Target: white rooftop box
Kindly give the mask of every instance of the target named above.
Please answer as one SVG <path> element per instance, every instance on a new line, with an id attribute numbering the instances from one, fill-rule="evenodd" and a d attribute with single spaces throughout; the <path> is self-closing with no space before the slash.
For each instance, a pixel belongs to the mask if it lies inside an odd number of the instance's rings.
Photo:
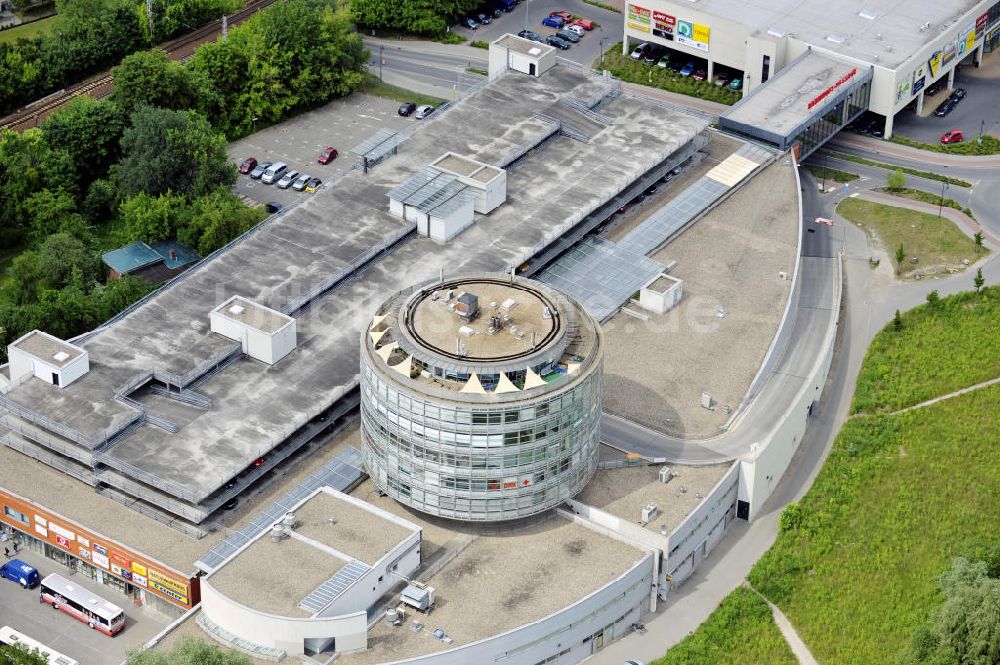
<path id="1" fill-rule="evenodd" d="M 554 47 L 508 33 L 493 41 L 489 47 L 489 80 L 494 80 L 508 70 L 514 70 L 532 76 L 539 77 L 556 64 L 556 51 Z"/>
<path id="2" fill-rule="evenodd" d="M 439 171 L 453 175 L 461 182 L 476 192 L 474 211 L 483 214 L 487 214 L 505 202 L 506 194 L 506 170 L 466 157 L 448 152 L 430 165 Z"/>
<path id="3" fill-rule="evenodd" d="M 661 315 L 676 306 L 682 298 L 683 282 L 662 272 L 640 289 L 639 305 L 643 308 Z"/>
<path id="4" fill-rule="evenodd" d="M 89 371 L 89 357 L 87 351 L 75 345 L 38 330 L 34 330 L 8 345 L 9 366 L 11 383 L 30 375 L 59 387 L 65 387 L 85 374 Z"/>
<path id="5" fill-rule="evenodd" d="M 296 346 L 297 329 L 295 319 L 291 317 L 240 296 L 234 296 L 210 312 L 211 331 L 241 343 L 243 352 L 251 357 L 273 365 L 293 350 Z"/>

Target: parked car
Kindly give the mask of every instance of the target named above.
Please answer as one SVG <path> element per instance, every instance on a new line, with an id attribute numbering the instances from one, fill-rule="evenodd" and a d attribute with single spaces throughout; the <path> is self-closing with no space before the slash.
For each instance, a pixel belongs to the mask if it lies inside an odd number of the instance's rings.
<path id="1" fill-rule="evenodd" d="M 957 103 L 949 98 L 944 101 L 935 109 L 934 114 L 937 117 L 944 117 L 948 115 L 954 108 Z"/>
<path id="2" fill-rule="evenodd" d="M 955 88 L 948 98 L 956 103 L 962 100 L 966 97 L 967 93 L 965 89 L 961 88 Z"/>
<path id="3" fill-rule="evenodd" d="M 241 174 L 249 174 L 258 164 L 257 158 L 252 157 L 248 157 L 241 163 L 238 169 Z"/>
<path id="4" fill-rule="evenodd" d="M 680 75 L 684 77 L 690 77 L 694 73 L 695 67 L 695 63 L 692 61 L 685 64 L 683 68 L 680 71 Z"/>
<path id="5" fill-rule="evenodd" d="M 573 24 L 582 27 L 584 30 L 589 31 L 593 29 L 594 25 L 592 20 L 585 18 L 577 18 Z"/>
<path id="6" fill-rule="evenodd" d="M 261 179 L 264 172 L 274 163 L 270 161 L 266 161 L 258 164 L 249 174 L 250 178 L 255 179 Z"/>
<path id="7" fill-rule="evenodd" d="M 304 174 L 306 175 L 301 175 L 293 182 L 291 186 L 293 190 L 298 191 L 302 191 L 305 189 L 306 185 L 312 178 L 312 176 L 308 174 Z"/>
<path id="8" fill-rule="evenodd" d="M 233 497 L 223 505 L 223 509 L 227 511 L 235 509 L 238 505 L 238 497 Z"/>
<path id="9" fill-rule="evenodd" d="M 322 183 L 321 179 L 314 177 L 307 182 L 305 186 L 305 192 L 311 192 L 315 191 L 320 187 Z"/>
<path id="10" fill-rule="evenodd" d="M 40 581 L 40 576 L 38 570 L 24 562 L 18 559 L 10 559 L 0 567 L 0 577 L 10 580 L 19 584 L 26 590 L 39 585 Z"/>
<path id="11" fill-rule="evenodd" d="M 494 18 L 500 18 L 503 13 L 501 9 L 497 7 L 495 7 L 485 10 Z"/>
<path id="12" fill-rule="evenodd" d="M 319 164 L 324 165 L 328 164 L 337 158 L 339 153 L 333 146 L 328 146 L 322 150 L 317 160 Z"/>
<path id="13" fill-rule="evenodd" d="M 423 119 L 430 115 L 435 109 L 435 107 L 428 105 L 421 105 L 417 107 L 415 114 L 415 118 L 419 119 Z"/>
<path id="14" fill-rule="evenodd" d="M 651 65 L 656 63 L 660 58 L 662 53 L 661 49 L 655 47 L 647 49 L 643 57 L 643 61 L 647 64 Z"/>
<path id="15" fill-rule="evenodd" d="M 578 43 L 580 40 L 580 35 L 565 29 L 561 29 L 556 32 L 556 36 L 573 43 Z"/>
<path id="16" fill-rule="evenodd" d="M 479 13 L 476 18 L 478 18 L 478 22 L 484 25 L 492 23 L 492 17 L 484 13 Z"/>
<path id="17" fill-rule="evenodd" d="M 667 68 L 670 63 L 670 54 L 666 54 L 661 57 L 657 63 L 657 66 L 661 68 Z"/>
<path id="18" fill-rule="evenodd" d="M 414 102 L 405 102 L 399 107 L 398 111 L 398 115 L 403 117 L 407 117 L 413 113 L 416 110 L 417 106 Z"/>
<path id="19" fill-rule="evenodd" d="M 536 33 L 530 30 L 523 30 L 518 33 L 518 36 L 527 39 L 540 42 L 544 40 Z"/>
<path id="20" fill-rule="evenodd" d="M 562 18 L 564 22 L 568 22 L 573 20 L 573 13 L 563 10 L 558 11 L 550 12 L 549 17 L 557 17 Z"/>
<path id="21" fill-rule="evenodd" d="M 644 191 L 644 195 L 647 196 L 651 196 L 657 192 L 658 188 L 655 184 L 650 186 L 645 190 Z"/>
<path id="22" fill-rule="evenodd" d="M 299 172 L 295 170 L 287 170 L 277 182 L 277 187 L 283 189 L 289 188 L 299 176 Z"/>
<path id="23" fill-rule="evenodd" d="M 722 72 L 715 77 L 715 85 L 720 87 L 724 86 L 730 82 L 731 77 L 730 73 Z"/>
<path id="24" fill-rule="evenodd" d="M 741 78 L 737 77 L 732 79 L 729 83 L 729 88 L 732 90 L 738 91 L 742 90 L 743 86 L 743 82 Z"/>
<path id="25" fill-rule="evenodd" d="M 273 184 L 275 181 L 280 179 L 288 168 L 286 163 L 281 162 L 275 162 L 265 170 L 261 177 L 261 181 L 265 184 Z"/>
<path id="26" fill-rule="evenodd" d="M 567 50 L 571 46 L 569 42 L 555 35 L 551 35 L 546 38 L 546 43 L 550 45 L 558 48 L 563 50 Z"/>
<path id="27" fill-rule="evenodd" d="M 562 18 L 558 17 L 551 16 L 549 17 L 545 17 L 542 21 L 542 25 L 549 27 L 552 27 L 557 29 L 562 28 L 565 22 Z"/>
<path id="28" fill-rule="evenodd" d="M 953 129 L 943 134 L 940 138 L 940 142 L 943 144 L 961 143 L 964 139 L 964 133 L 960 130 Z"/>
<path id="29" fill-rule="evenodd" d="M 630 55 L 631 59 L 639 59 L 643 57 L 648 49 L 652 48 L 651 44 L 644 42 L 634 48 Z"/>
<path id="30" fill-rule="evenodd" d="M 465 18 L 463 22 L 465 26 L 472 30 L 476 30 L 479 26 L 477 22 L 471 18 Z"/>
<path id="31" fill-rule="evenodd" d="M 692 78 L 696 80 L 702 81 L 706 79 L 706 74 L 705 70 L 701 69 L 696 69 L 694 73 L 692 74 Z"/>
<path id="32" fill-rule="evenodd" d="M 585 30 L 580 26 L 574 23 L 566 26 L 565 25 L 564 29 L 578 35 L 578 36 L 582 36 L 585 34 Z"/>
<path id="33" fill-rule="evenodd" d="M 935 95 L 943 89 L 946 80 L 942 79 L 932 83 L 925 88 L 924 93 L 927 96 L 931 96 Z"/>
<path id="34" fill-rule="evenodd" d="M 270 201 L 265 204 L 265 209 L 268 214 L 274 214 L 280 212 L 285 207 L 279 202 Z M 227 484 L 227 489 L 231 489 L 231 485 Z M 235 481 L 233 481 L 232 486 L 235 486 Z"/>

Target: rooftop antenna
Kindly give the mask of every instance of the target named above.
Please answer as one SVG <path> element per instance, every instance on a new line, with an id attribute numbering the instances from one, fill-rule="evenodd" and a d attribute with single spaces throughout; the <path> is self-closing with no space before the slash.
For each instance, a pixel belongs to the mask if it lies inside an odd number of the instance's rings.
<path id="1" fill-rule="evenodd" d="M 510 274 L 510 283 L 513 284 L 515 275 L 515 267 L 511 265 Z"/>

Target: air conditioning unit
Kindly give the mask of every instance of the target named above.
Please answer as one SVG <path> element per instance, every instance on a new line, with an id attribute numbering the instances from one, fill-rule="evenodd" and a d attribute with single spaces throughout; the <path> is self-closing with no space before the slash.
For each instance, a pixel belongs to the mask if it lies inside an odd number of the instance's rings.
<path id="1" fill-rule="evenodd" d="M 658 476 L 660 482 L 665 484 L 669 482 L 673 476 L 672 475 L 669 467 L 664 466 L 659 469 Z"/>
<path id="2" fill-rule="evenodd" d="M 643 508 L 641 512 L 641 521 L 645 523 L 649 523 L 655 519 L 658 513 L 658 509 L 656 503 L 650 503 Z"/>

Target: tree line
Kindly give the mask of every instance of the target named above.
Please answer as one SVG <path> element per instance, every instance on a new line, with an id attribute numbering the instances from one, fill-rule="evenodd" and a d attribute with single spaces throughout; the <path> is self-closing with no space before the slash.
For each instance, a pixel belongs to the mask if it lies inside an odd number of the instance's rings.
<path id="1" fill-rule="evenodd" d="M 351 0 L 351 9 L 359 28 L 408 33 L 432 37 L 440 37 L 446 33 L 449 25 L 455 23 L 484 4 L 482 0 Z"/>
<path id="2" fill-rule="evenodd" d="M 114 91 L 107 99 L 78 98 L 32 130 L 0 133 L 0 251 L 14 255 L 0 285 L 0 356 L 5 357 L 7 344 L 36 327 L 66 339 L 91 329 L 150 291 L 154 286 L 132 277 L 106 283 L 100 253 L 133 242 L 175 238 L 205 257 L 263 220 L 263 209 L 247 207 L 230 189 L 237 173 L 227 154 L 227 138 L 250 132 L 254 120 L 267 124 L 356 89 L 363 81 L 362 67 L 367 55 L 346 11 L 331 1 L 289 0 L 271 6 L 231 31 L 227 40 L 201 46 L 186 65 L 172 61 L 160 50 L 133 53 L 113 69 Z"/>

